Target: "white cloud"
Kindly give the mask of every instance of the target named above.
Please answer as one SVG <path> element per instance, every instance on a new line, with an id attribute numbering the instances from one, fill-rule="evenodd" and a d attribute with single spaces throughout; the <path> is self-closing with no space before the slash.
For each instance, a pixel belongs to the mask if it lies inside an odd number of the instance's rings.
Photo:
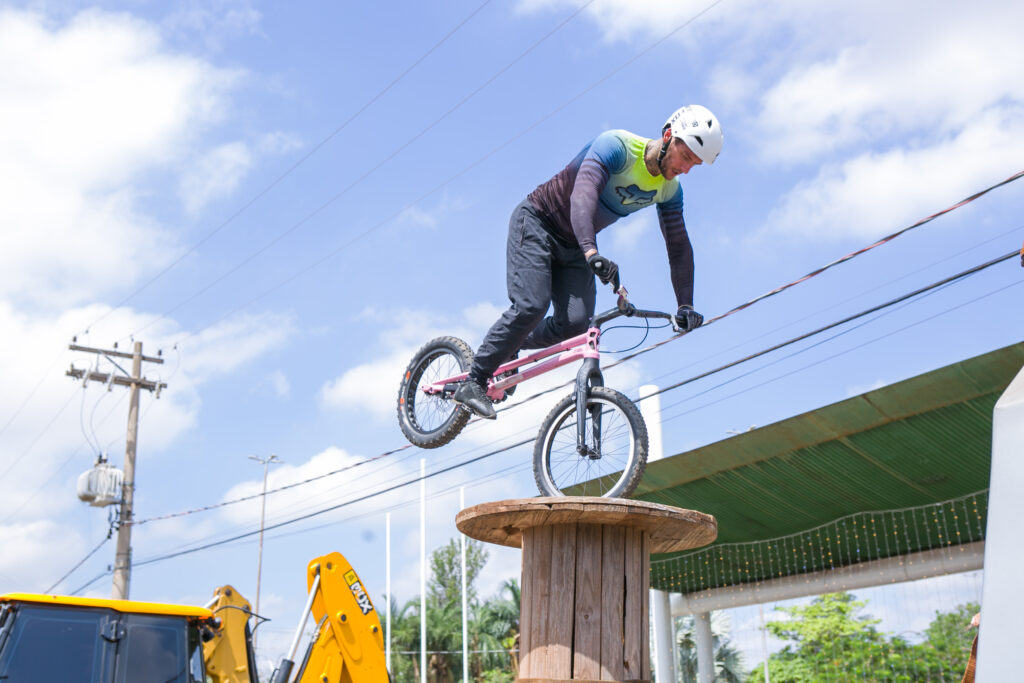
<path id="1" fill-rule="evenodd" d="M 89 11 L 76 15 L 64 25 L 54 26 L 38 14 L 0 9 L 0 69 L 5 75 L 0 86 L 0 184 L 6 189 L 0 196 L 0 269 L 6 274 L 0 285 L 0 294 L 48 306 L 76 304 L 134 282 L 142 273 L 166 263 L 176 255 L 175 239 L 139 209 L 145 189 L 140 183 L 147 172 L 173 163 L 187 149 L 197 130 L 221 118 L 225 97 L 238 75 L 195 59 L 166 51 L 154 26 L 126 15 Z"/>
<path id="2" fill-rule="evenodd" d="M 711 93 L 706 103 L 723 119 L 727 155 L 733 141 L 748 143 L 773 173 L 781 163 L 798 176 L 793 187 L 783 194 L 768 223 L 767 231 L 814 239 L 873 236 L 917 218 L 1019 170 L 1024 79 L 1018 74 L 1024 51 L 1017 27 L 1024 23 L 1024 4 L 1000 2 L 977 3 L 967 12 L 951 1 L 890 3 L 874 0 L 852 4 L 789 0 L 768 4 L 741 0 L 720 4 L 672 37 L 672 47 L 696 75 L 706 75 L 696 86 Z M 660 3 L 655 0 L 598 0 L 585 11 L 609 41 L 632 40 L 639 46 L 661 37 L 711 3 L 699 2 Z M 568 0 L 521 0 L 520 11 L 564 10 L 576 5 Z M 702 45 L 728 46 L 728 52 L 701 49 Z"/>
<path id="3" fill-rule="evenodd" d="M 271 373 L 269 380 L 271 383 L 277 396 L 281 398 L 287 398 L 290 394 L 290 384 L 286 375 L 279 370 Z"/>
<path id="4" fill-rule="evenodd" d="M 260 12 L 252 7 L 250 0 L 188 0 L 176 4 L 176 9 L 164 22 L 165 27 L 173 31 L 188 32 L 202 37 L 210 49 L 219 49 L 225 40 L 258 32 L 262 16 Z"/>
<path id="5" fill-rule="evenodd" d="M 231 194 L 261 158 L 290 151 L 301 145 L 293 136 L 278 132 L 265 135 L 253 143 L 242 141 L 226 143 L 204 153 L 187 165 L 181 179 L 179 191 L 184 205 L 191 214 L 196 215 L 211 202 Z"/>
<path id="6" fill-rule="evenodd" d="M 206 379 L 221 374 L 229 373 L 274 349 L 280 348 L 295 332 L 295 325 L 291 316 L 268 313 L 264 314 L 254 314 L 242 313 L 204 329 L 186 342 L 189 350 L 189 371 L 196 376 Z"/>
<path id="7" fill-rule="evenodd" d="M 183 202 L 190 213 L 196 214 L 213 199 L 227 195 L 235 189 L 253 164 L 253 153 L 246 143 L 237 142 L 227 143 L 209 151 L 190 168 L 183 176 L 180 191 Z"/>
<path id="8" fill-rule="evenodd" d="M 802 182 L 783 195 L 767 220 L 767 232 L 825 241 L 852 235 L 863 238 L 877 237 L 902 227 L 1018 171 L 1024 152 L 1024 107 L 1008 107 L 990 112 L 975 118 L 973 125 L 941 143 L 916 149 L 898 148 L 878 153 L 869 152 L 840 163 L 825 165 L 814 179 Z"/>
<path id="9" fill-rule="evenodd" d="M 847 387 L 846 392 L 847 398 L 857 396 L 886 386 L 889 382 L 879 379 L 869 384 L 864 384 L 854 385 Z"/>
<path id="10" fill-rule="evenodd" d="M 653 212 L 646 212 L 638 214 L 616 224 L 598 236 L 603 241 L 610 238 L 611 246 L 610 253 L 634 253 L 638 244 L 643 240 L 649 240 L 654 237 L 659 230 L 657 214 Z"/>
<path id="11" fill-rule="evenodd" d="M 464 339 L 474 349 L 485 332 L 501 314 L 502 309 L 489 303 L 481 303 L 467 308 L 454 318 L 425 311 L 405 311 L 383 312 L 368 310 L 361 313 L 360 318 L 380 320 L 383 328 L 377 348 L 383 351 L 376 358 L 348 369 L 322 386 L 318 398 L 323 407 L 334 410 L 362 410 L 381 420 L 394 419 L 398 383 L 404 370 L 418 349 L 433 338 L 441 336 L 454 336 Z"/>
<path id="12" fill-rule="evenodd" d="M 1014 27 L 1024 20 L 1024 11 L 1011 11 L 1017 18 L 996 15 L 982 10 L 936 21 L 937 11 L 930 17 L 912 16 L 914 40 L 892 39 L 887 34 L 857 36 L 854 43 L 823 60 L 793 67 L 763 95 L 755 126 L 765 157 L 773 161 L 814 160 L 840 147 L 876 145 L 879 141 L 927 145 L 949 133 L 966 132 L 979 125 L 978 117 L 1008 101 L 1024 101 L 1024 82 L 1017 67 L 1024 59 L 1024 48 Z"/>
<path id="13" fill-rule="evenodd" d="M 634 38 L 644 39 L 653 36 L 660 36 L 689 19 L 712 3 L 708 0 L 702 2 L 691 0 L 681 2 L 665 3 L 658 0 L 597 0 L 588 6 L 585 12 L 602 30 L 604 39 L 610 42 L 628 40 Z M 577 9 L 579 4 L 570 0 L 520 0 L 516 6 L 519 11 L 525 13 L 545 11 L 569 11 Z M 729 9 L 715 9 L 718 14 Z"/>
<path id="14" fill-rule="evenodd" d="M 463 199 L 451 196 L 446 190 L 434 206 L 426 207 L 416 205 L 407 207 L 402 210 L 397 219 L 399 223 L 409 225 L 418 228 L 434 229 L 444 221 L 450 222 L 454 213 L 462 211 L 468 206 L 468 202 Z"/>
<path id="15" fill-rule="evenodd" d="M 41 520 L 28 523 L 0 526 L 0 544 L 9 549 L 17 548 L 17 552 L 4 552 L 0 558 L 0 578 L 7 586 L 16 587 L 22 590 L 42 592 L 60 577 L 59 570 L 84 552 L 84 544 L 77 534 L 67 532 L 58 525 L 50 521 Z"/>
<path id="16" fill-rule="evenodd" d="M 398 380 L 419 347 L 434 337 L 448 335 L 463 338 L 474 352 L 481 337 L 502 312 L 501 308 L 485 303 L 464 309 L 459 319 L 444 325 L 444 316 L 434 316 L 424 313 L 386 317 L 377 312 L 364 312 L 361 317 L 375 316 L 382 320 L 401 321 L 399 329 L 382 328 L 379 355 L 349 369 L 320 388 L 319 398 L 324 408 L 351 411 L 356 410 L 371 415 L 382 423 L 395 423 Z M 516 407 L 512 410 L 500 412 L 497 421 L 476 420 L 470 423 L 459 437 L 459 443 L 476 445 L 487 444 L 499 446 L 520 440 L 533 438 L 546 415 L 562 397 L 569 394 L 578 368 L 578 364 L 571 364 L 520 385 L 515 395 L 497 408 Z M 636 363 L 625 363 L 606 372 L 606 384 L 624 391 L 638 385 L 640 369 Z M 528 402 L 524 398 L 563 385 L 565 389 Z M 396 426 L 394 434 L 401 439 Z"/>
<path id="17" fill-rule="evenodd" d="M 127 406 L 127 390 L 116 386 L 110 392 L 95 382 L 83 387 L 81 382 L 65 376 L 62 370 L 73 364 L 78 368 L 95 367 L 96 355 L 67 350 L 71 334 L 108 312 L 93 334 L 78 337 L 80 345 L 110 348 L 108 329 L 137 329 L 147 318 L 124 308 L 111 312 L 101 305 L 69 310 L 54 320 L 22 315 L 0 300 L 0 328 L 6 331 L 0 339 L 0 376 L 4 376 L 7 389 L 0 396 L 0 468 L 6 481 L 19 483 L 5 488 L 0 496 L 0 531 L 22 520 L 57 520 L 78 502 L 67 491 L 67 482 L 91 464 L 98 450 L 108 450 L 113 464 L 120 466 Z M 278 316 L 253 316 L 196 336 L 185 345 L 181 357 L 168 347 L 183 333 L 170 321 L 155 329 L 142 352 L 155 356 L 158 349 L 167 349 L 165 365 L 144 363 L 143 374 L 151 380 L 168 380 L 169 386 L 158 399 L 148 392 L 142 392 L 140 410 L 148 458 L 165 454 L 183 432 L 198 424 L 201 402 L 198 388 L 212 376 L 248 364 L 286 340 L 292 329 L 289 321 Z M 99 370 L 119 372 L 109 362 L 101 361 Z"/>
<path id="18" fill-rule="evenodd" d="M 394 458 L 375 461 L 337 447 L 330 447 L 303 461 L 292 460 L 289 454 L 280 454 L 283 463 L 269 466 L 267 482 L 266 515 L 267 526 L 331 508 L 373 492 L 385 489 L 401 482 L 415 481 L 419 474 L 418 462 Z M 223 507 L 210 523 L 221 529 L 246 530 L 253 528 L 261 515 L 262 470 L 254 468 L 252 478 L 233 485 L 224 494 L 222 500 L 229 501 L 252 496 L 252 499 Z M 372 498 L 364 502 L 355 502 L 317 515 L 297 528 L 337 523 L 340 519 L 351 525 L 353 520 L 369 512 L 380 515 L 381 500 Z M 402 498 L 411 504 L 395 513 L 395 525 L 417 520 L 416 496 L 409 487 Z M 183 527 L 162 532 L 168 538 L 192 538 L 192 530 Z M 430 522 L 433 527 L 451 528 L 451 518 L 434 517 Z M 442 485 L 432 480 L 429 488 Z M 274 490 L 297 484 L 294 488 Z"/>

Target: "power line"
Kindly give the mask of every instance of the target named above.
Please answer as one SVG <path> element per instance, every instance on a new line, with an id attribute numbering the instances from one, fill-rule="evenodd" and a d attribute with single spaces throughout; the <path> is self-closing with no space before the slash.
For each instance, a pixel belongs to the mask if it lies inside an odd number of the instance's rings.
<path id="1" fill-rule="evenodd" d="M 4 519 L 0 520 L 0 524 L 6 523 L 12 519 L 27 505 L 31 502 L 47 487 L 62 470 L 82 452 L 83 448 L 87 445 L 92 446 L 87 441 L 83 441 L 50 475 L 46 480 L 13 511 Z M 117 401 L 103 417 L 100 422 L 101 428 L 129 395 L 122 393 L 121 397 Z M 150 403 L 142 415 L 143 419 L 154 403 Z M 107 446 L 108 449 L 115 442 L 124 438 L 119 436 L 116 440 Z"/>
<path id="2" fill-rule="evenodd" d="M 369 464 L 412 447 L 410 444 L 402 446 L 341 468 L 336 469 L 329 472 L 311 477 L 267 490 L 262 493 L 253 494 L 229 500 L 178 512 L 155 516 L 130 522 L 136 526 L 151 522 L 157 521 L 204 512 L 255 499 L 308 484 L 325 478 L 349 471 L 361 466 Z"/>
<path id="3" fill-rule="evenodd" d="M 1024 169 L 1004 180 L 978 191 L 954 204 L 884 237 L 871 244 L 851 252 L 844 256 L 814 270 L 801 277 L 754 298 L 704 322 L 703 327 L 708 326 L 811 279 L 836 266 L 849 261 L 891 241 L 908 232 L 924 225 L 943 215 L 965 206 L 993 190 L 1018 180 L 1024 176 Z M 683 332 L 643 348 L 604 366 L 603 369 L 610 369 L 674 341 L 688 333 Z M 516 408 L 569 385 L 571 382 L 532 394 L 513 405 L 498 410 L 499 413 Z M 475 422 L 482 418 L 474 418 L 471 422 Z"/>
<path id="4" fill-rule="evenodd" d="M 880 336 L 839 352 L 818 360 L 810 364 L 782 374 L 753 386 L 694 408 L 663 419 L 663 423 L 692 413 L 700 409 L 713 405 L 751 390 L 756 389 L 794 374 L 817 366 L 823 363 L 903 331 L 945 315 L 950 311 L 957 310 L 965 306 L 1024 283 L 1024 281 L 1017 281 L 1001 287 L 944 311 L 932 315 Z M 727 383 L 723 383 L 711 389 L 719 388 Z M 683 402 L 673 404 L 678 405 Z"/>
<path id="5" fill-rule="evenodd" d="M 489 78 L 441 115 L 399 145 L 388 155 L 379 160 L 375 165 L 345 187 L 270 241 L 247 256 L 240 262 L 134 332 L 135 336 L 205 293 L 241 269 L 290 234 L 322 212 L 401 153 L 410 145 L 430 131 L 496 80 L 503 74 L 567 24 L 595 0 L 588 0 L 584 4 Z"/>
<path id="6" fill-rule="evenodd" d="M 219 316 L 203 329 L 209 329 L 220 322 L 289 284 L 301 276 L 328 261 L 357 242 L 469 172 L 573 103 L 626 68 L 702 16 L 724 0 L 715 0 L 711 4 L 617 67 L 581 90 L 576 94 L 538 119 L 461 170 L 433 187 L 392 214 L 376 223 L 346 242 L 291 274 L 240 305 Z M 182 336 L 177 343 L 198 335 L 202 329 Z M 317 213 L 324 208 L 326 204 L 316 209 Z M 327 204 L 335 201 L 331 198 Z"/>
<path id="7" fill-rule="evenodd" d="M 1024 170 L 1002 181 L 977 192 L 949 207 L 934 213 L 871 244 L 856 250 L 817 269 L 800 278 L 772 290 L 711 319 L 707 324 L 720 320 L 790 288 L 807 281 L 829 269 L 892 241 L 897 237 L 955 210 L 983 196 L 992 190 L 1024 177 Z M 662 389 L 659 393 L 681 386 L 760 356 L 845 323 L 851 320 L 900 302 L 956 279 L 968 276 L 975 271 L 967 271 L 949 279 L 909 294 L 888 303 L 788 341 L 716 369 Z M 407 444 L 350 466 L 268 491 L 269 494 L 307 484 L 388 456 L 411 447 Z M 137 524 L 163 519 L 194 514 L 256 498 L 254 495 L 179 512 L 140 520 Z M 609 369 L 657 348 L 684 335 L 680 334 L 647 347 L 605 366 Z M 503 411 L 515 408 L 565 386 L 561 385 L 532 395 Z M 976 268 L 983 269 L 1009 257 L 1014 253 Z"/>
<path id="8" fill-rule="evenodd" d="M 287 520 L 266 526 L 265 531 L 283 527 L 367 500 L 419 482 L 422 478 L 418 476 L 412 479 L 393 485 L 372 493 Z M 257 530 L 250 532 L 242 533 L 230 538 L 215 542 L 165 555 L 136 562 L 134 566 L 140 566 L 200 551 L 242 539 L 258 534 Z M 430 479 L 456 469 L 473 463 L 522 445 L 532 442 L 533 437 L 508 446 L 503 447 L 425 475 L 422 479 Z"/>
<path id="9" fill-rule="evenodd" d="M 1009 260 L 1019 253 L 1015 250 L 957 274 L 953 275 L 921 288 L 819 328 L 815 330 L 790 339 L 744 357 L 740 359 L 660 389 L 649 396 L 654 396 L 685 385 L 721 371 L 767 354 L 837 327 L 852 321 L 902 302 L 950 283 L 963 279 L 997 264 Z M 725 315 L 717 317 L 721 319 Z"/>
<path id="10" fill-rule="evenodd" d="M 880 290 L 946 262 L 1019 231 L 1024 230 L 1024 226 L 1017 226 L 964 249 L 954 254 L 945 257 L 931 263 L 906 272 L 897 277 L 871 287 L 845 299 L 831 303 L 824 308 L 815 311 L 770 330 L 751 337 L 745 337 L 742 342 L 730 347 L 718 351 L 698 361 L 693 361 L 682 368 L 655 376 L 649 383 L 654 383 L 680 370 L 695 366 L 704 361 L 721 356 L 741 348 L 751 342 L 759 340 L 791 327 L 797 324 L 856 300 L 868 294 Z"/>
<path id="11" fill-rule="evenodd" d="M 43 592 L 46 593 L 52 593 L 56 587 L 60 584 L 97 552 L 112 538 L 113 529 L 112 525 L 105 538 L 77 563 L 52 585 Z"/>
<path id="12" fill-rule="evenodd" d="M 710 319 L 705 326 L 725 318 L 811 279 L 831 268 L 860 256 L 942 216 L 968 204 L 996 189 L 1024 177 L 1023 170 L 1006 179 L 981 190 L 944 209 L 936 212 L 888 235 L 867 246 L 862 247 L 803 276 L 746 302 Z M 269 494 L 315 481 L 369 462 L 375 461 L 392 454 L 412 447 L 407 444 L 354 465 L 323 475 L 268 491 Z M 141 520 L 135 524 L 193 514 L 256 498 L 255 495 L 175 513 Z M 681 337 L 683 333 L 648 346 L 605 366 L 608 370 Z M 564 384 L 531 395 L 511 406 L 503 408 L 499 412 L 515 409 L 527 403 L 565 387 Z M 733 363 L 735 365 L 780 348 L 779 346 Z M 713 370 L 685 382 L 696 380 L 720 370 Z M 847 321 L 841 321 L 833 326 L 842 324 Z M 802 337 L 791 342 L 799 341 Z"/>
<path id="13" fill-rule="evenodd" d="M 254 196 L 171 263 L 125 297 L 117 304 L 87 327 L 87 331 L 143 291 L 176 266 L 253 205 L 322 148 L 339 133 L 391 89 L 490 3 L 492 0 L 486 0 L 475 9 L 396 77 L 353 114 Z"/>
<path id="14" fill-rule="evenodd" d="M 19 406 L 0 430 L 0 436 L 4 433 L 28 404 L 42 385 L 63 355 L 63 349 L 56 356 L 45 372 Z"/>
<path id="15" fill-rule="evenodd" d="M 770 352 L 798 342 L 812 336 L 902 302 L 921 294 L 965 279 L 986 269 L 1017 256 L 1017 250 L 996 258 L 879 305 L 866 309 L 859 313 L 771 347 L 762 352 L 754 354 L 662 389 L 658 393 L 674 390 L 699 379 L 735 366 Z M 371 493 L 267 526 L 267 530 L 280 528 L 377 497 L 419 482 L 418 476 Z M 427 474 L 424 478 L 429 479 L 527 444 L 535 440 L 531 437 L 481 454 Z M 137 563 L 141 565 L 153 563 L 222 545 L 255 535 L 259 530 L 246 532 L 224 539 L 179 551 L 150 558 Z"/>
<path id="16" fill-rule="evenodd" d="M 9 472 L 31 451 L 68 407 L 75 397 L 77 390 L 74 390 L 66 401 L 26 448 L 14 459 L 0 475 L 0 480 L 4 479 Z"/>

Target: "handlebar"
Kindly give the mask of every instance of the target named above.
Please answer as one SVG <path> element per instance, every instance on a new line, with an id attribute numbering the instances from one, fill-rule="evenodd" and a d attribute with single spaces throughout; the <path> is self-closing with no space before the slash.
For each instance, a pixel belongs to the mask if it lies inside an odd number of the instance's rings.
<path id="1" fill-rule="evenodd" d="M 628 291 L 620 285 L 614 288 L 618 296 L 616 308 L 595 315 L 593 322 L 594 327 L 600 327 L 605 323 L 618 317 L 635 317 L 649 319 L 662 319 L 669 320 L 672 324 L 673 329 L 677 332 L 682 331 L 675 325 L 675 316 L 670 313 L 659 311 L 640 309 L 628 301 Z"/>

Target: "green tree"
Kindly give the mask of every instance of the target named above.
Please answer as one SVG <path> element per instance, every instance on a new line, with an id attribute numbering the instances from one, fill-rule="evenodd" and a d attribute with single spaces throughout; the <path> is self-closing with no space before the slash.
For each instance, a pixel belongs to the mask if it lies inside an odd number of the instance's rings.
<path id="1" fill-rule="evenodd" d="M 474 623 L 473 640 L 471 644 L 474 650 L 504 649 L 505 656 L 481 656 L 478 661 L 478 668 L 474 670 L 477 679 L 495 683 L 514 680 L 518 674 L 518 651 L 520 628 L 520 602 L 521 594 L 518 579 L 509 579 L 504 582 L 496 595 L 479 606 Z"/>
<path id="2" fill-rule="evenodd" d="M 426 594 L 427 679 L 431 683 L 454 683 L 462 677 L 462 615 L 461 548 L 458 539 L 452 539 L 445 545 L 432 551 L 429 562 L 430 572 Z M 500 595 L 494 606 L 480 604 L 475 586 L 476 580 L 487 561 L 488 553 L 480 542 L 467 539 L 467 599 L 470 618 L 470 650 L 499 650 L 503 648 L 502 638 L 507 637 L 510 622 L 518 633 L 518 585 L 515 586 L 515 621 L 509 622 L 508 606 Z M 397 601 L 392 600 L 392 681 L 418 681 L 420 676 L 420 601 L 418 596 L 399 606 Z M 470 666 L 474 679 L 480 680 L 487 673 L 487 680 L 497 683 L 508 668 L 508 659 L 499 655 L 490 659 L 471 654 Z M 504 615 L 505 621 L 498 620 L 498 615 Z"/>
<path id="3" fill-rule="evenodd" d="M 772 683 L 801 683 L 825 680 L 894 682 L 926 680 L 955 682 L 960 680 L 970 647 L 971 632 L 966 628 L 977 607 L 970 604 L 958 607 L 953 613 L 938 614 L 925 631 L 923 643 L 912 644 L 902 637 L 889 635 L 877 630 L 878 620 L 862 614 L 867 602 L 857 600 L 849 593 L 819 595 L 808 605 L 778 608 L 788 619 L 768 622 L 767 628 L 775 637 L 790 641 L 781 651 L 769 656 L 769 672 Z M 761 680 L 761 664 L 750 670 L 750 680 Z"/>
<path id="4" fill-rule="evenodd" d="M 452 683 L 461 677 L 462 624 L 461 543 L 456 539 L 451 539 L 447 544 L 433 551 L 430 558 L 431 575 L 427 588 L 427 619 L 428 680 L 434 683 Z M 481 542 L 467 538 L 466 545 L 467 604 L 472 615 L 478 602 L 475 583 L 488 558 L 488 552 Z"/>
<path id="5" fill-rule="evenodd" d="M 818 596 L 808 605 L 775 608 L 788 616 L 787 620 L 767 622 L 767 628 L 775 637 L 792 642 L 769 659 L 769 670 L 772 683 L 800 683 L 819 680 L 823 677 L 839 675 L 840 679 L 886 681 L 907 680 L 906 653 L 909 648 L 901 639 L 890 640 L 875 628 L 879 620 L 860 614 L 867 602 L 855 600 L 853 595 L 845 592 Z M 756 675 L 757 667 L 750 674 Z"/>
<path id="6" fill-rule="evenodd" d="M 936 611 L 934 618 L 925 631 L 926 640 L 918 648 L 930 661 L 935 673 L 951 680 L 959 680 L 966 667 L 974 636 L 977 632 L 970 627 L 971 618 L 981 609 L 977 603 L 968 603 L 956 607 L 952 612 L 942 613 Z"/>
<path id="7" fill-rule="evenodd" d="M 419 649 L 420 639 L 419 601 L 418 597 L 400 605 L 397 600 L 392 600 L 390 605 L 391 617 L 391 639 L 392 653 L 390 674 L 393 681 L 419 681 Z M 383 598 L 379 604 L 385 604 Z"/>

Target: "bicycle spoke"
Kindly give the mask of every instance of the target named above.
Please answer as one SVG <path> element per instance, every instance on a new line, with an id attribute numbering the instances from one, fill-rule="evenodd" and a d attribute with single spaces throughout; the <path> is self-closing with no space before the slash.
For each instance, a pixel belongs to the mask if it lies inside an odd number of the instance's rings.
<path id="1" fill-rule="evenodd" d="M 556 426 L 550 445 L 548 460 L 548 470 L 553 484 L 560 490 L 577 486 L 581 495 L 600 496 L 615 486 L 633 457 L 634 446 L 629 425 L 622 413 L 614 406 L 602 405 L 597 422 L 588 415 L 588 423 L 585 427 L 586 440 L 585 447 L 596 456 L 578 454 L 577 446 L 577 423 L 575 409 L 570 409 Z M 588 412 L 594 411 L 592 406 Z"/>

